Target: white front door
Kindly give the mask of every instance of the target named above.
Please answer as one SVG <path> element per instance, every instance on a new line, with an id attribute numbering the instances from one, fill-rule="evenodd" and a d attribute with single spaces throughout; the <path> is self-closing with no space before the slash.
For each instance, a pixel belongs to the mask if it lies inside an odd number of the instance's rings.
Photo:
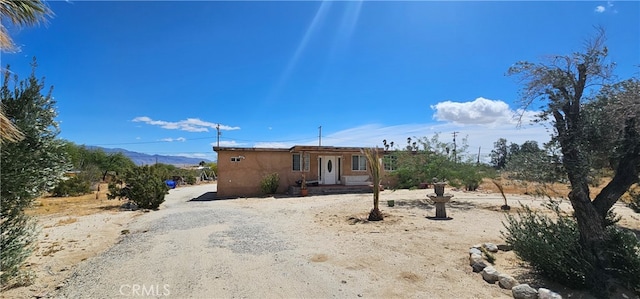
<path id="1" fill-rule="evenodd" d="M 323 184 L 336 184 L 337 180 L 337 173 L 338 169 L 337 160 L 335 156 L 324 156 L 321 158 L 322 164 L 321 168 L 322 170 L 322 178 Z"/>

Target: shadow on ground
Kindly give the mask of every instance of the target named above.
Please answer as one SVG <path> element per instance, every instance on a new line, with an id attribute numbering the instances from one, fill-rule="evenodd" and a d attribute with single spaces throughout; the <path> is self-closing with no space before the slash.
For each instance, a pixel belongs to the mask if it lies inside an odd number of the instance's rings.
<path id="1" fill-rule="evenodd" d="M 190 199 L 189 202 L 195 201 L 199 202 L 206 201 L 210 201 L 223 200 L 234 199 L 238 197 L 219 197 L 216 192 L 207 192 L 197 197 Z"/>
<path id="2" fill-rule="evenodd" d="M 97 208 L 103 211 L 115 211 L 120 210 L 121 206 L 122 205 L 115 205 L 111 206 L 100 206 Z"/>
<path id="3" fill-rule="evenodd" d="M 428 210 L 432 210 L 435 208 L 433 204 L 426 203 L 425 201 L 421 200 L 395 200 L 395 206 L 398 206 L 412 208 L 416 208 Z M 383 202 L 382 201 L 381 205 L 385 203 Z"/>

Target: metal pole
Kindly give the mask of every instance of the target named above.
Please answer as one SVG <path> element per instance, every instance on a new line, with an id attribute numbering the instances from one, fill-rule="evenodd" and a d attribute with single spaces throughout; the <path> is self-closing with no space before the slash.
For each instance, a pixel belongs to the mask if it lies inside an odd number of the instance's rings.
<path id="1" fill-rule="evenodd" d="M 221 135 L 220 130 L 220 125 L 218 124 L 216 125 L 217 135 L 217 147 L 219 147 L 220 135 Z"/>

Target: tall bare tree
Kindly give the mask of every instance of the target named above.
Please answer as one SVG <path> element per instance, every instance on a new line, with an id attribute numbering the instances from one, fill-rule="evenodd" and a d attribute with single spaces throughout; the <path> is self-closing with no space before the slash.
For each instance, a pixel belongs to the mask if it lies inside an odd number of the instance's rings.
<path id="1" fill-rule="evenodd" d="M 519 62 L 509 69 L 509 74 L 519 77 L 523 85 L 521 98 L 523 108 L 527 108 L 538 102 L 546 103 L 540 120 L 550 120 L 555 130 L 555 137 L 560 145 L 563 158 L 563 162 L 571 187 L 568 197 L 573 207 L 585 256 L 591 259 L 597 272 L 592 285 L 604 288 L 608 279 L 605 268 L 607 263 L 603 248 L 606 241 L 605 228 L 605 219 L 608 212 L 619 198 L 639 179 L 640 165 L 640 142 L 637 121 L 637 114 L 621 113 L 616 115 L 621 129 L 614 143 L 608 143 L 612 150 L 617 147 L 618 155 L 612 165 L 614 172 L 612 180 L 592 199 L 589 186 L 590 156 L 591 148 L 596 144 L 603 144 L 598 140 L 590 140 L 584 129 L 589 126 L 585 119 L 584 107 L 591 99 L 585 93 L 596 92 L 611 82 L 613 65 L 606 60 L 608 50 L 605 45 L 605 31 L 599 28 L 596 35 L 586 42 L 584 52 L 561 56 L 553 56 L 541 63 Z M 636 106 L 640 105 L 638 94 L 624 93 L 630 103 Z"/>

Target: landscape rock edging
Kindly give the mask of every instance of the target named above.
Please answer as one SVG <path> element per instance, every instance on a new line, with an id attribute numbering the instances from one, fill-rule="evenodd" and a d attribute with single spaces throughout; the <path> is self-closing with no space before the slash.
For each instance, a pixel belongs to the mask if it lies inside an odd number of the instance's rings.
<path id="1" fill-rule="evenodd" d="M 490 284 L 494 284 L 498 282 L 499 287 L 512 291 L 512 295 L 514 299 L 562 299 L 561 295 L 545 288 L 540 288 L 537 290 L 526 284 L 521 284 L 514 278 L 507 274 L 501 273 L 492 266 L 486 263 L 490 261 L 485 258 L 490 253 L 496 253 L 500 251 L 510 251 L 511 247 L 503 244 L 499 245 L 490 243 L 472 245 L 469 250 L 469 263 L 475 273 L 480 273 L 483 279 Z"/>

